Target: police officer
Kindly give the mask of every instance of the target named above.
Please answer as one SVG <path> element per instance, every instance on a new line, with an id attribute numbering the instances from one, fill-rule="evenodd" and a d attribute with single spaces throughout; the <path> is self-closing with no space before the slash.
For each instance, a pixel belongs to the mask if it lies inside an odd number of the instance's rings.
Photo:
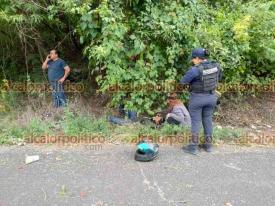
<path id="1" fill-rule="evenodd" d="M 191 118 L 191 130 L 192 134 L 189 145 L 183 149 L 187 152 L 193 154 L 197 154 L 199 150 L 198 144 L 199 142 L 199 131 L 202 122 L 204 130 L 205 142 L 203 148 L 208 152 L 212 152 L 212 136 L 213 130 L 212 119 L 214 110 L 217 103 L 217 96 L 215 92 L 218 82 L 221 78 L 221 69 L 219 64 L 213 61 L 208 60 L 209 53 L 207 49 L 201 48 L 193 49 L 191 57 L 193 65 L 186 73 L 183 77 L 180 82 L 182 84 L 190 84 L 189 110 Z"/>

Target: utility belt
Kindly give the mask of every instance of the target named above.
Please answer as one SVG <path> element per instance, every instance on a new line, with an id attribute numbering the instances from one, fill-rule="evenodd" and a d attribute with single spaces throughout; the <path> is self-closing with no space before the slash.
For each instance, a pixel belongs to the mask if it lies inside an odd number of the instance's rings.
<path id="1" fill-rule="evenodd" d="M 205 94 L 215 94 L 215 90 L 210 90 L 212 91 L 191 91 L 191 93 Z"/>

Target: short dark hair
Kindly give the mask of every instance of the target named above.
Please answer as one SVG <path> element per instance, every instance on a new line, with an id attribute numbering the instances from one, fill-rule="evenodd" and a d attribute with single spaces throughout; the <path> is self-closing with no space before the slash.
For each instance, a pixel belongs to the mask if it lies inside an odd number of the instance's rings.
<path id="1" fill-rule="evenodd" d="M 58 56 L 59 58 L 60 56 L 60 51 L 56 49 L 51 49 L 51 51 L 55 51 L 55 52 Z"/>

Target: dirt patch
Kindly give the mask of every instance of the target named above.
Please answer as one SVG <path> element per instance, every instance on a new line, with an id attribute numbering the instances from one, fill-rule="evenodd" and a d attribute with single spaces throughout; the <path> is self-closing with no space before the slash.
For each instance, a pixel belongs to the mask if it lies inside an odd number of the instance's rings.
<path id="1" fill-rule="evenodd" d="M 223 97 L 217 111 L 218 113 L 216 117 L 216 121 L 225 126 L 232 125 L 230 126 L 246 128 L 247 127 L 253 129 L 264 129 L 270 131 L 274 130 L 275 118 L 274 114 L 275 110 L 275 93 L 266 93 L 256 96 L 250 96 L 252 95 L 247 96 L 237 97 L 237 95 L 228 95 Z"/>

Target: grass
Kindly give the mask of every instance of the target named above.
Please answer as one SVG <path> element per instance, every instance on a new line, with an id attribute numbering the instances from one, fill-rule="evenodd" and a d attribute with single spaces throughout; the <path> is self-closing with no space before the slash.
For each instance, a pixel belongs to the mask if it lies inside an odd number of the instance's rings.
<path id="1" fill-rule="evenodd" d="M 156 142 L 160 142 L 177 143 L 174 141 L 182 141 L 187 142 L 190 135 L 190 128 L 183 128 L 173 125 L 165 124 L 160 128 L 156 129 L 149 126 L 138 123 L 120 126 L 110 124 L 107 120 L 106 116 L 95 117 L 93 111 L 89 110 L 90 106 L 89 105 L 85 105 L 76 97 L 74 101 L 70 102 L 70 106 L 64 109 L 53 109 L 44 98 L 33 98 L 27 108 L 18 106 L 17 108 L 5 113 L 5 115 L 0 115 L 0 144 L 17 144 L 32 137 L 32 138 L 44 136 L 62 136 L 78 138 L 102 136 L 106 142 L 115 142 L 134 143 L 145 137 Z M 214 127 L 214 140 L 233 140 L 242 136 L 243 132 L 237 129 Z M 46 114 L 48 113 L 52 115 L 48 117 Z M 185 138 L 180 140 L 177 138 Z M 19 111 L 24 109 L 24 111 Z"/>
<path id="2" fill-rule="evenodd" d="M 138 123 L 120 126 L 110 124 L 105 117 L 97 118 L 88 114 L 81 114 L 73 111 L 69 108 L 65 108 L 65 109 L 58 119 L 53 118 L 48 120 L 43 120 L 38 117 L 33 117 L 28 123 L 23 126 L 19 126 L 18 124 L 10 124 L 5 127 L 0 127 L 0 144 L 15 144 L 23 141 L 31 137 L 39 137 L 47 135 L 55 136 L 64 135 L 67 137 L 75 137 L 80 138 L 89 136 L 92 137 L 99 136 L 104 138 L 108 142 L 113 142 L 115 141 L 127 143 L 136 143 L 142 138 L 146 137 L 151 140 L 156 142 L 179 143 L 183 143 L 180 141 L 188 141 L 190 134 L 190 129 L 186 127 L 186 128 L 179 127 L 174 125 L 164 124 L 161 128 L 157 129 Z M 229 128 L 222 128 L 214 127 L 214 139 L 217 140 L 224 139 L 229 140 L 233 140 L 242 136 L 242 132 L 243 131 Z M 179 141 L 178 137 L 185 138 Z"/>
<path id="3" fill-rule="evenodd" d="M 105 137 L 111 134 L 109 130 L 110 126 L 106 119 L 107 118 L 100 117 L 102 118 L 96 118 L 92 116 L 91 117 L 87 116 L 83 116 L 79 114 L 75 114 L 68 109 L 66 109 L 65 112 L 64 119 L 60 122 L 61 124 L 63 133 L 68 136 L 73 136 L 90 135 L 94 135 L 103 136 Z"/>
<path id="4" fill-rule="evenodd" d="M 242 129 L 224 128 L 214 127 L 214 138 L 217 140 L 227 140 L 232 141 L 232 140 L 241 138 L 244 134 L 244 131 Z"/>

